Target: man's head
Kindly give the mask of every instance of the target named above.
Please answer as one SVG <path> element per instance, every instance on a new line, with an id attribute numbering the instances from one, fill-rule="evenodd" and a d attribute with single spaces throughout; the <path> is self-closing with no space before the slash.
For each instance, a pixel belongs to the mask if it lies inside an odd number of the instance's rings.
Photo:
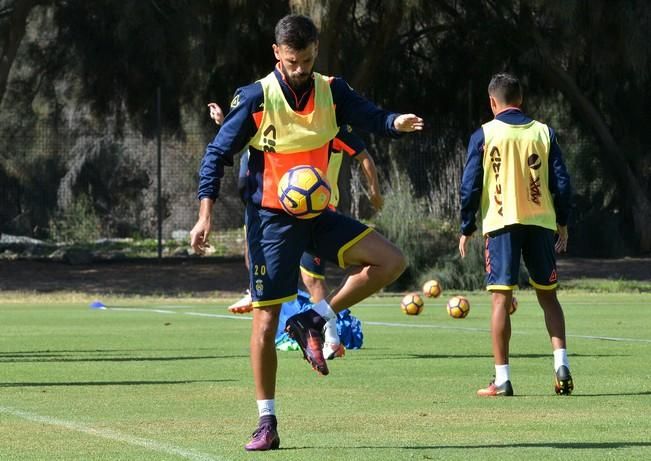
<path id="1" fill-rule="evenodd" d="M 521 84 L 517 78 L 511 74 L 505 73 L 498 73 L 493 76 L 488 86 L 488 91 L 492 112 L 496 114 L 509 107 L 520 107 L 523 99 Z"/>
<path id="2" fill-rule="evenodd" d="M 277 24 L 275 30 L 275 36 L 276 42 L 273 46 L 275 56 L 280 63 L 281 69 L 288 83 L 295 88 L 299 88 L 309 82 L 318 52 L 318 31 L 312 20 L 306 16 L 300 15 L 289 15 L 282 18 Z"/>

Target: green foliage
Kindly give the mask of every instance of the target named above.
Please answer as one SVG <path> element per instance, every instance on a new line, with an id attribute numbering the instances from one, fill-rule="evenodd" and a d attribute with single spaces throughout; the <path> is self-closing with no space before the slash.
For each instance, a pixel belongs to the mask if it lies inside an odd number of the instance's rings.
<path id="1" fill-rule="evenodd" d="M 71 204 L 67 209 L 59 213 L 50 222 L 50 228 L 51 238 L 56 241 L 65 242 L 89 242 L 98 239 L 101 235 L 102 228 L 100 219 L 95 211 L 91 202 L 87 195 L 79 195 Z"/>
<path id="2" fill-rule="evenodd" d="M 412 184 L 407 174 L 395 167 L 393 176 L 390 182 L 390 191 L 385 194 L 385 202 L 382 212 L 374 217 L 373 223 L 378 230 L 402 250 L 408 261 L 408 268 L 398 281 L 397 288 L 411 285 L 421 272 L 432 265 L 443 254 L 449 252 L 455 241 L 453 226 L 447 222 L 443 222 L 433 219 L 427 211 L 425 199 L 415 197 Z"/>
<path id="3" fill-rule="evenodd" d="M 462 260 L 457 250 L 447 254 L 440 258 L 435 265 L 423 273 L 419 278 L 419 286 L 426 281 L 431 279 L 435 279 L 439 281 L 444 289 L 454 289 L 468 291 L 483 289 L 485 285 L 484 278 L 485 274 L 484 249 L 483 239 L 474 237 L 470 240 L 468 245 L 466 257 Z"/>

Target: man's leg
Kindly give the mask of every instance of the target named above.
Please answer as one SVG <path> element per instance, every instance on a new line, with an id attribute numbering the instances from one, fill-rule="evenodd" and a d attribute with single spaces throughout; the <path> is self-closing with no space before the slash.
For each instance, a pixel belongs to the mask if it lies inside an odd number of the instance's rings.
<path id="1" fill-rule="evenodd" d="M 300 269 L 302 280 L 310 295 L 310 299 L 312 303 L 316 303 L 325 298 L 328 293 L 328 289 L 325 276 L 326 274 L 326 262 L 320 257 L 306 252 L 302 255 Z M 345 348 L 341 343 L 337 331 L 337 321 L 336 317 L 326 321 L 323 331 L 324 338 L 323 351 L 323 356 L 328 360 L 345 356 Z"/>
<path id="2" fill-rule="evenodd" d="M 319 254 L 337 262 L 341 267 L 358 266 L 345 280 L 339 288 L 323 300 L 315 304 L 313 308 L 290 317 L 287 322 L 287 330 L 292 337 L 297 340 L 307 359 L 318 372 L 326 376 L 329 372 L 323 356 L 312 352 L 317 345 L 323 346 L 324 339 L 322 332 L 325 322 L 336 317 L 336 313 L 352 306 L 394 281 L 406 268 L 406 259 L 398 248 L 378 233 L 352 218 L 332 212 L 326 211 L 312 222 L 315 239 L 312 244 Z"/>
<path id="3" fill-rule="evenodd" d="M 509 345 L 511 336 L 511 325 L 509 312 L 509 308 L 512 298 L 512 290 L 492 290 L 492 303 L 491 326 L 492 348 L 495 366 L 495 378 L 491 384 L 486 388 L 478 390 L 477 394 L 480 396 L 509 396 L 514 394 L 510 380 L 509 349 Z"/>
<path id="4" fill-rule="evenodd" d="M 564 314 L 556 293 L 555 289 L 550 290 L 536 289 L 536 294 L 540 305 L 544 312 L 545 323 L 549 334 L 554 356 L 555 386 L 555 392 L 560 395 L 569 395 L 574 390 L 573 381 L 570 373 L 566 347 L 565 323 Z"/>
<path id="5" fill-rule="evenodd" d="M 253 319 L 251 336 L 250 341 L 250 353 L 257 400 L 269 399 L 273 399 L 275 395 L 275 390 L 277 363 L 277 358 L 275 346 L 275 336 L 277 328 L 280 309 L 280 305 L 273 306 L 254 308 L 253 313 Z"/>
<path id="6" fill-rule="evenodd" d="M 552 348 L 553 350 L 566 348 L 565 323 L 563 310 L 558 300 L 555 289 L 551 290 L 546 290 L 536 289 L 536 294 L 540 305 L 544 312 L 545 324 L 550 337 Z"/>
<path id="7" fill-rule="evenodd" d="M 513 396 L 513 390 L 510 378 L 509 349 L 511 334 L 511 324 L 509 310 L 512 300 L 512 290 L 517 286 L 521 248 L 522 229 L 514 228 L 490 234 L 486 237 L 485 260 L 487 289 L 491 292 L 491 302 L 492 306 L 491 319 L 491 328 L 492 350 L 494 359 L 495 377 L 488 387 L 477 390 L 477 395 L 489 397 L 496 396 Z"/>
<path id="8" fill-rule="evenodd" d="M 403 273 L 407 265 L 406 259 L 400 249 L 380 234 L 374 231 L 369 233 L 349 248 L 343 254 L 343 259 L 346 266 L 358 266 L 346 277 L 341 286 L 326 298 L 333 311 L 338 312 L 354 305 L 380 290 L 394 281 Z"/>
<path id="9" fill-rule="evenodd" d="M 252 304 L 252 298 L 250 293 L 250 289 L 247 289 L 245 295 L 240 299 L 226 308 L 231 312 L 235 314 L 242 314 L 250 312 L 253 309 Z M 244 261 L 246 269 L 249 270 L 250 266 L 249 260 L 248 247 L 246 236 L 246 225 L 244 228 Z"/>
<path id="10" fill-rule="evenodd" d="M 511 325 L 508 306 L 510 306 L 512 298 L 512 290 L 494 290 L 492 293 L 492 306 L 491 325 L 492 347 L 495 365 L 508 365 L 509 361 L 509 346 L 511 335 Z"/>
<path id="11" fill-rule="evenodd" d="M 255 387 L 255 392 L 259 415 L 258 429 L 253 433 L 252 440 L 244 447 L 248 451 L 258 451 L 278 448 L 280 441 L 277 431 L 277 422 L 275 414 L 275 393 L 277 366 L 277 358 L 275 346 L 275 337 L 281 305 L 276 305 L 265 307 L 255 308 L 253 312 L 253 319 L 250 343 L 250 355 Z"/>
<path id="12" fill-rule="evenodd" d="M 310 300 L 315 303 L 326 297 L 328 289 L 326 282 L 324 278 L 317 278 L 312 276 L 304 271 L 301 271 L 302 280 L 310 295 Z"/>
<path id="13" fill-rule="evenodd" d="M 574 388 L 567 357 L 564 313 L 558 300 L 556 291 L 558 280 L 555 256 L 555 238 L 553 230 L 528 225 L 526 243 L 523 249 L 523 257 L 529 271 L 531 285 L 535 288 L 538 301 L 544 313 L 545 322 L 552 346 L 554 358 L 554 376 L 555 392 L 560 395 L 570 395 Z"/>

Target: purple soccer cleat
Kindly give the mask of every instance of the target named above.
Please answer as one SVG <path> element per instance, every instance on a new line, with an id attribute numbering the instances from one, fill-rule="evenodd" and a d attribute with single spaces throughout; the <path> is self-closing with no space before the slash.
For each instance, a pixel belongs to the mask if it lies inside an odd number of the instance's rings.
<path id="1" fill-rule="evenodd" d="M 280 439 L 275 424 L 261 421 L 258 427 L 252 435 L 251 441 L 245 446 L 245 450 L 250 451 L 265 451 L 278 449 L 280 445 Z"/>
<path id="2" fill-rule="evenodd" d="M 303 353 L 304 357 L 317 372 L 322 375 L 329 375 L 329 370 L 323 353 L 324 339 L 322 331 L 325 324 L 325 320 L 313 310 L 311 309 L 306 311 L 296 314 L 287 320 L 285 329 L 289 336 L 297 342 Z"/>

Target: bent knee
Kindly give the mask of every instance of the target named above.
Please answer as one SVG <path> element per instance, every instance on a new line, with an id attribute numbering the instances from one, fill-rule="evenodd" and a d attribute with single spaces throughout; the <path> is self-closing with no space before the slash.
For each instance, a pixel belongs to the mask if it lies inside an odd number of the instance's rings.
<path id="1" fill-rule="evenodd" d="M 407 266 L 407 260 L 405 256 L 399 248 L 395 247 L 390 254 L 387 255 L 382 264 L 385 273 L 388 281 L 390 282 L 396 279 L 406 270 Z"/>

